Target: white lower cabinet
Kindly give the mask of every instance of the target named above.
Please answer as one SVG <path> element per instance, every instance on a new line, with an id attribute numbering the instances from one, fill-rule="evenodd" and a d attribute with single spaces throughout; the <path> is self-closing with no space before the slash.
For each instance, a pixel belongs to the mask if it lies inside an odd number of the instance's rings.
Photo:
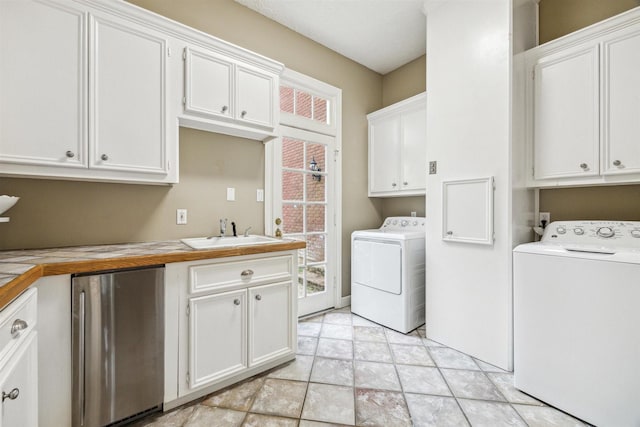
<path id="1" fill-rule="evenodd" d="M 166 264 L 167 311 L 166 352 L 172 351 L 171 346 L 177 346 L 178 357 L 164 357 L 172 362 L 165 365 L 165 410 L 172 408 L 294 359 L 297 345 L 297 301 L 295 284 L 297 280 L 297 254 L 295 250 L 190 262 Z M 178 320 L 177 328 L 170 323 Z"/>
<path id="2" fill-rule="evenodd" d="M 36 324 L 37 316 L 37 292 L 34 288 L 26 291 L 0 312 L 0 391 L 2 398 L 0 409 L 0 427 L 38 427 L 38 364 Z"/>
<path id="3" fill-rule="evenodd" d="M 247 342 L 246 338 L 247 322 L 247 305 L 246 290 L 235 291 L 193 298 L 189 298 L 189 371 L 188 380 L 190 388 L 195 388 L 239 372 L 247 368 Z"/>

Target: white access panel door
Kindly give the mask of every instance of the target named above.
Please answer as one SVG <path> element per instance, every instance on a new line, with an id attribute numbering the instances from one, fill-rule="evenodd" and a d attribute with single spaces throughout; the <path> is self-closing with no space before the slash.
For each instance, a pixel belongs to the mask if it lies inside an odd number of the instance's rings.
<path id="1" fill-rule="evenodd" d="M 163 174 L 167 174 L 166 153 L 166 72 L 167 40 L 145 28 L 128 22 L 95 16 L 91 21 L 90 90 L 90 168 Z"/>
<path id="2" fill-rule="evenodd" d="M 597 176 L 599 172 L 599 58 L 598 45 L 580 46 L 542 59 L 536 64 L 534 74 L 534 179 L 543 179 L 567 177 Z"/>
<path id="3" fill-rule="evenodd" d="M 426 104 L 423 108 L 403 114 L 402 119 L 402 152 L 401 173 L 402 177 L 401 190 L 424 190 L 426 186 L 426 173 L 427 175 L 426 160 L 427 156 L 426 151 Z"/>
<path id="4" fill-rule="evenodd" d="M 353 244 L 352 253 L 352 274 L 354 284 L 358 284 L 391 293 L 399 295 L 402 289 L 402 248 L 399 242 L 389 241 L 384 242 L 380 241 L 355 239 Z"/>
<path id="5" fill-rule="evenodd" d="M 640 172 L 640 72 L 640 32 L 636 27 L 615 33 L 615 36 L 603 43 L 603 96 L 603 155 L 602 170 L 604 175 L 635 173 Z"/>
<path id="6" fill-rule="evenodd" d="M 11 163 L 87 168 L 86 140 L 86 42 L 86 13 L 74 8 L 72 1 L 63 5 L 58 3 L 26 1 L 0 1 L 0 100 L 0 161 Z"/>

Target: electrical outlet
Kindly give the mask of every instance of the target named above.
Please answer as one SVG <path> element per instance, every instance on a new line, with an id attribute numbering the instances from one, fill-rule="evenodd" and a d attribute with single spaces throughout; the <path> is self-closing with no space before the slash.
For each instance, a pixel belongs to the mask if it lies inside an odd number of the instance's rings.
<path id="1" fill-rule="evenodd" d="M 259 202 L 264 202 L 264 190 L 262 189 L 257 189 L 256 192 L 256 201 Z"/>
<path id="2" fill-rule="evenodd" d="M 429 174 L 437 174 L 437 161 L 430 161 L 429 164 Z"/>
<path id="3" fill-rule="evenodd" d="M 187 223 L 187 209 L 177 209 L 176 214 L 176 224 L 179 225 L 186 225 Z"/>
<path id="4" fill-rule="evenodd" d="M 541 226 L 545 226 L 549 224 L 550 222 L 550 213 L 548 212 L 540 212 L 539 215 L 540 224 Z M 544 225 L 543 223 L 544 220 Z"/>
<path id="5" fill-rule="evenodd" d="M 416 211 L 412 211 L 411 213 L 411 217 L 415 217 L 417 216 L 417 212 Z"/>

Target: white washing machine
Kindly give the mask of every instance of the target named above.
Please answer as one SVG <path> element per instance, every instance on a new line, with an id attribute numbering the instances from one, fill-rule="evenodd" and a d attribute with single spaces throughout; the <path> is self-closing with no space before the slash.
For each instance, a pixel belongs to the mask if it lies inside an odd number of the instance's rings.
<path id="1" fill-rule="evenodd" d="M 406 333 L 425 323 L 425 217 L 388 217 L 379 229 L 361 230 L 352 233 L 351 272 L 351 311 L 365 318 L 400 332 Z"/>
<path id="2" fill-rule="evenodd" d="M 521 245 L 514 249 L 514 383 L 517 388 L 551 405 L 597 426 L 640 426 L 640 366 L 640 222 L 600 221 L 567 221 L 551 223 L 546 229 L 540 242 Z"/>

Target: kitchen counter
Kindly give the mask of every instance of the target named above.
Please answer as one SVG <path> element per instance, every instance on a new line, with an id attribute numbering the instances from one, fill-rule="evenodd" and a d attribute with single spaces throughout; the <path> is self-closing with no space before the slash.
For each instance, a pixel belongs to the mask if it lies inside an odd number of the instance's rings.
<path id="1" fill-rule="evenodd" d="M 140 243 L 86 246 L 45 249 L 0 251 L 0 310 L 39 278 L 45 276 L 91 272 L 106 270 L 137 267 L 178 262 L 219 258 L 300 249 L 307 245 L 304 241 L 283 239 L 281 243 L 273 243 L 221 248 L 206 250 L 194 250 L 177 240 Z"/>

